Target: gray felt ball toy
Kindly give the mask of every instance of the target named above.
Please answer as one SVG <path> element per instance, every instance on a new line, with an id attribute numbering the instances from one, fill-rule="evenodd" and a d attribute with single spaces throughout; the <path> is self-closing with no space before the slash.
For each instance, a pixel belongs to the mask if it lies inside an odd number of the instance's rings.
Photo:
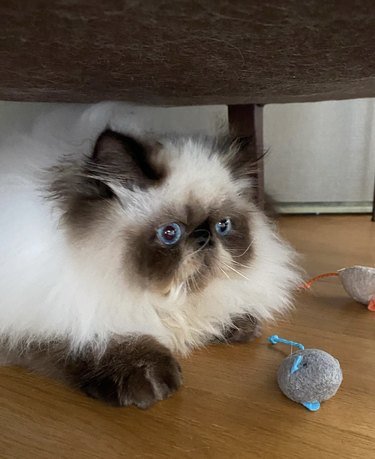
<path id="1" fill-rule="evenodd" d="M 287 397 L 294 401 L 303 405 L 308 409 L 312 411 L 317 411 L 320 407 L 321 402 L 327 400 L 335 395 L 341 384 L 342 380 L 342 373 L 339 362 L 331 355 L 324 351 L 316 349 L 305 349 L 303 345 L 286 339 L 280 338 L 275 334 L 267 339 L 271 344 L 281 343 L 288 344 L 299 348 L 299 350 L 289 355 L 281 364 L 278 370 L 277 377 L 278 383 L 281 390 Z"/>

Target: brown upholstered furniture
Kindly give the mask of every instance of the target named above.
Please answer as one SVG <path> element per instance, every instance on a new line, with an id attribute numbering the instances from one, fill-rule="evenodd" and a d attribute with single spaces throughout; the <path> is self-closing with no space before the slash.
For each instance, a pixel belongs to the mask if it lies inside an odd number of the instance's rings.
<path id="1" fill-rule="evenodd" d="M 375 0 L 130 0 L 29 0 L 21 1 L 1 0 L 0 5 L 0 100 L 92 102 L 107 99 L 123 100 L 160 105 L 229 104 L 233 131 L 241 134 L 254 134 L 255 107 L 237 107 L 241 104 L 259 104 L 353 98 L 375 96 Z"/>

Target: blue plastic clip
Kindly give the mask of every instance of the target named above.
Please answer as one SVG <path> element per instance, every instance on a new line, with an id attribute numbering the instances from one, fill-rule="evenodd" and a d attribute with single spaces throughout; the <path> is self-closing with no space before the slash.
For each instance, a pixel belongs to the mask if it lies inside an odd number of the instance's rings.
<path id="1" fill-rule="evenodd" d="M 313 411 L 318 411 L 320 408 L 320 402 L 317 401 L 313 402 L 305 402 L 301 404 L 306 407 L 309 410 L 315 412 Z"/>

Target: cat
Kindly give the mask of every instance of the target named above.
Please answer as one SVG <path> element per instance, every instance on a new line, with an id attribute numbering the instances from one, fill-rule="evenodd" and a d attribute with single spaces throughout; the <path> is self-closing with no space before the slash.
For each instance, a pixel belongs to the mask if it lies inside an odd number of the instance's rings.
<path id="1" fill-rule="evenodd" d="M 62 379 L 90 396 L 118 406 L 135 405 L 144 409 L 174 393 L 181 385 L 182 377 L 176 354 L 186 354 L 193 348 L 217 341 L 246 342 L 260 335 L 260 322 L 287 310 L 291 304 L 293 292 L 300 282 L 294 251 L 278 234 L 274 226 L 254 202 L 251 176 L 253 168 L 248 152 L 236 142 L 214 138 L 156 135 L 148 130 L 131 109 L 119 109 L 119 104 L 99 104 L 68 115 L 62 109 L 37 122 L 30 133 L 11 135 L 0 145 L 0 358 L 3 364 L 21 366 Z"/>

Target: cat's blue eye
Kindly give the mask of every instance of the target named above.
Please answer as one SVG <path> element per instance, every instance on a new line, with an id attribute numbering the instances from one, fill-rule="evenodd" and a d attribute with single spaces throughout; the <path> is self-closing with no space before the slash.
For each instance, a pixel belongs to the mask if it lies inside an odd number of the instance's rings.
<path id="1" fill-rule="evenodd" d="M 225 218 L 216 223 L 215 228 L 216 231 L 219 235 L 224 236 L 228 235 L 231 232 L 232 228 L 232 223 L 230 219 L 229 218 Z"/>
<path id="2" fill-rule="evenodd" d="M 174 245 L 181 239 L 182 235 L 182 229 L 180 225 L 176 223 L 169 223 L 169 224 L 159 227 L 156 232 L 158 238 L 161 243 L 165 245 L 170 246 Z"/>

